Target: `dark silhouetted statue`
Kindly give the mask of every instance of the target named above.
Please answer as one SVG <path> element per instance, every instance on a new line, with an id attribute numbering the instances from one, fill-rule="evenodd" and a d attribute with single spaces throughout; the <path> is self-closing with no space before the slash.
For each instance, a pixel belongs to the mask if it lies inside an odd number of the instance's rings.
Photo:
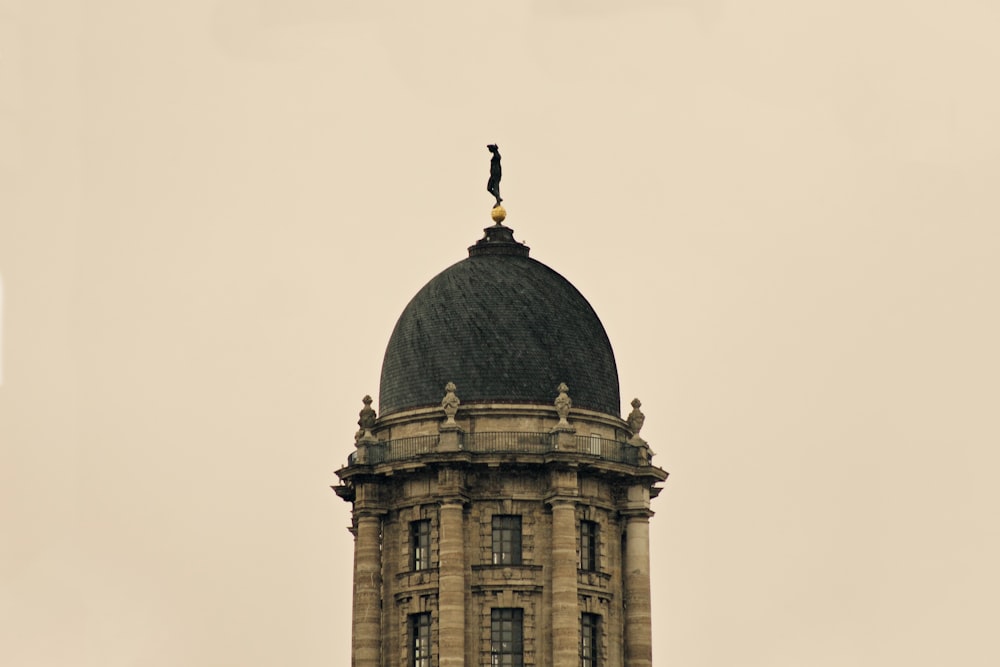
<path id="1" fill-rule="evenodd" d="M 486 146 L 492 154 L 490 166 L 490 175 L 487 186 L 488 192 L 496 198 L 496 206 L 500 206 L 502 199 L 500 195 L 499 187 L 501 178 L 501 157 L 496 144 L 490 144 Z"/>

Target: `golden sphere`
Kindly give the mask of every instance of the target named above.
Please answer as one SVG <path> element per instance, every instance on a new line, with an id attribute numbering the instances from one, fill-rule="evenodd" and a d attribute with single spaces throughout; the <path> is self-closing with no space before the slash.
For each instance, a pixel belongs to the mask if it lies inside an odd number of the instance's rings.
<path id="1" fill-rule="evenodd" d="M 495 223 L 500 224 L 505 220 L 506 216 L 506 212 L 503 206 L 498 204 L 499 205 L 494 206 L 491 212 L 491 218 Z"/>

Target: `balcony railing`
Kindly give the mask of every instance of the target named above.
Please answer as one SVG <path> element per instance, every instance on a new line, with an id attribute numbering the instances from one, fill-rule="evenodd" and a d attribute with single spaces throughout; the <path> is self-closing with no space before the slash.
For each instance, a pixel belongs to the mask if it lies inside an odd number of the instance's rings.
<path id="1" fill-rule="evenodd" d="M 542 454 L 567 451 L 564 440 L 561 447 L 557 446 L 558 440 L 554 434 L 546 432 L 477 432 L 460 434 L 459 439 L 461 450 L 477 456 L 484 455 L 513 453 L 522 454 Z M 364 463 L 377 464 L 418 459 L 426 455 L 437 453 L 439 435 L 427 435 L 394 439 L 365 446 Z M 595 436 L 578 436 L 570 437 L 570 452 L 602 460 L 631 465 L 649 465 L 648 459 L 640 458 L 638 448 L 627 443 Z M 359 452 L 352 452 L 348 460 L 348 465 L 358 464 Z"/>
<path id="2" fill-rule="evenodd" d="M 436 434 L 403 438 L 368 446 L 368 462 L 372 464 L 415 458 L 435 451 L 439 438 Z"/>
<path id="3" fill-rule="evenodd" d="M 602 459 L 633 465 L 639 465 L 638 448 L 628 444 L 595 436 L 576 436 L 575 439 L 578 453 L 589 455 Z"/>
<path id="4" fill-rule="evenodd" d="M 553 438 L 550 433 L 538 432 L 478 432 L 474 433 L 463 434 L 462 441 L 464 450 L 476 453 L 546 453 L 553 450 Z"/>

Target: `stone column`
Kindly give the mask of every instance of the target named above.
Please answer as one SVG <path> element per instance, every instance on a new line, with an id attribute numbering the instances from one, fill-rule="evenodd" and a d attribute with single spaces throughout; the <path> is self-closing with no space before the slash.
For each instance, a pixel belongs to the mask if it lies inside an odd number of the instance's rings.
<path id="1" fill-rule="evenodd" d="M 355 515 L 356 520 L 352 620 L 352 667 L 379 667 L 381 642 L 380 632 L 381 620 L 381 551 L 380 545 L 381 519 L 378 513 L 370 511 L 356 510 Z"/>
<path id="2" fill-rule="evenodd" d="M 465 561 L 464 554 L 465 544 L 463 526 L 463 502 L 461 498 L 448 498 L 441 501 L 439 516 L 439 592 L 438 601 L 439 623 L 439 642 L 438 651 L 440 667 L 463 667 L 465 663 Z"/>
<path id="3" fill-rule="evenodd" d="M 576 503 L 574 498 L 558 497 L 550 500 L 552 515 L 552 625 L 553 667 L 576 667 L 579 663 L 579 610 L 577 581 L 578 559 L 576 547 Z"/>
<path id="4" fill-rule="evenodd" d="M 652 667 L 651 602 L 650 583 L 649 534 L 649 510 L 634 510 L 627 515 L 626 542 L 624 564 L 625 594 L 626 606 L 624 612 L 626 666 L 631 667 Z"/>

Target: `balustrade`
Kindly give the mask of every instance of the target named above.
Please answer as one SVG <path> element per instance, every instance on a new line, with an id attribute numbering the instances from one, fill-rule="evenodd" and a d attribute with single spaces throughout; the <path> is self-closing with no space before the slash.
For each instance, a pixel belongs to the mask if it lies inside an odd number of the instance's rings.
<path id="1" fill-rule="evenodd" d="M 460 434 L 461 450 L 476 455 L 511 453 L 534 454 L 545 454 L 556 451 L 554 435 L 547 432 L 477 432 Z M 438 434 L 399 438 L 363 446 L 367 447 L 365 462 L 371 465 L 418 458 L 436 453 L 439 440 Z M 603 460 L 632 465 L 641 465 L 637 448 L 627 443 L 596 436 L 578 436 L 574 440 L 576 453 L 591 456 Z M 355 465 L 357 461 L 356 453 L 351 453 L 347 465 Z"/>

